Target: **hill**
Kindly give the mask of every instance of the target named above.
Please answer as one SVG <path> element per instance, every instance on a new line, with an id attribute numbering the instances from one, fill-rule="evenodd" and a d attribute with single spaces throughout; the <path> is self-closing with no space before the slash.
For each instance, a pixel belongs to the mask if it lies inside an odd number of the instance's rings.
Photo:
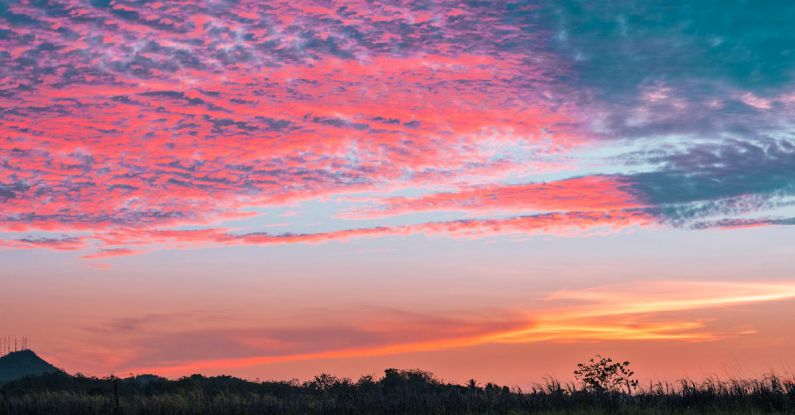
<path id="1" fill-rule="evenodd" d="M 0 358 L 0 384 L 27 377 L 58 372 L 62 372 L 61 370 L 42 359 L 31 350 L 23 350 L 12 352 Z"/>

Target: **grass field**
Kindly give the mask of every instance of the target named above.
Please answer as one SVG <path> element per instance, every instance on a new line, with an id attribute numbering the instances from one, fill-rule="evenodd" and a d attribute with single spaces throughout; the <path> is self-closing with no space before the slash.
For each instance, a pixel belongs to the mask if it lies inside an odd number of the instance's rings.
<path id="1" fill-rule="evenodd" d="M 525 391 L 492 384 L 480 385 L 475 382 L 464 385 L 443 383 L 425 371 L 389 369 L 381 378 L 363 377 L 356 381 L 322 375 L 309 382 L 251 382 L 230 377 L 205 377 L 196 375 L 176 380 L 168 380 L 151 376 L 124 379 L 71 376 L 60 373 L 24 379 L 6 384 L 0 390 L 0 414 L 213 414 L 221 415 L 246 414 L 587 414 L 795 414 L 795 383 L 792 379 L 773 376 L 749 380 L 724 380 L 712 379 L 698 383 L 685 380 L 670 384 L 659 383 L 640 387 L 631 395 L 625 392 L 603 392 L 584 390 L 573 384 L 563 385 L 553 379 Z"/>

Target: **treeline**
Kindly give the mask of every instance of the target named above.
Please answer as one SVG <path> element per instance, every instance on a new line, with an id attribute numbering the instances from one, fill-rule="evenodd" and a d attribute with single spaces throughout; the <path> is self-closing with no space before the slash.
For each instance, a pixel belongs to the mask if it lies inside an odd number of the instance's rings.
<path id="1" fill-rule="evenodd" d="M 714 379 L 699 383 L 685 380 L 672 384 L 661 383 L 638 387 L 633 393 L 585 389 L 574 384 L 563 385 L 551 379 L 528 390 L 488 384 L 480 385 L 474 380 L 465 385 L 444 383 L 425 371 L 388 369 L 381 378 L 365 376 L 356 381 L 323 374 L 308 382 L 252 382 L 226 376 L 207 377 L 196 375 L 172 381 L 150 375 L 122 379 L 74 376 L 58 373 L 23 379 L 5 384 L 0 389 L 0 414 L 204 414 L 211 415 L 256 414 L 563 414 L 758 414 L 764 413 L 795 414 L 795 381 L 771 375 L 760 379 L 719 381 Z"/>

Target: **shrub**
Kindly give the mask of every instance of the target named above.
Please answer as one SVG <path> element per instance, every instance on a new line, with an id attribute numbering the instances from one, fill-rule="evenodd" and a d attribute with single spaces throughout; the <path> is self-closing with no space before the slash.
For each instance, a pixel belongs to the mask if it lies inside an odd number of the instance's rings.
<path id="1" fill-rule="evenodd" d="M 600 354 L 586 362 L 578 364 L 574 374 L 584 390 L 598 393 L 605 392 L 617 392 L 625 389 L 629 395 L 638 387 L 638 381 L 633 378 L 634 372 L 629 369 L 630 362 L 615 362 L 610 358 L 602 357 Z"/>

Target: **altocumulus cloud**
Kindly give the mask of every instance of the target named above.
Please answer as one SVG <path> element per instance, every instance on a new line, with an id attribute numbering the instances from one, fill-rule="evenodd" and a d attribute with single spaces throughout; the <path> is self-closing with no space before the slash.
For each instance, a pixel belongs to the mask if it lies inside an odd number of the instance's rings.
<path id="1" fill-rule="evenodd" d="M 789 120 L 795 107 L 793 35 L 787 26 L 795 16 L 794 7 L 764 2 L 752 8 L 715 2 L 654 4 L 570 2 L 502 2 L 497 5 L 450 1 L 429 4 L 351 1 L 325 2 L 199 2 L 79 1 L 10 1 L 0 5 L 0 228 L 7 234 L 3 248 L 98 249 L 86 259 L 136 254 L 149 244 L 261 244 L 307 242 L 420 233 L 473 236 L 498 233 L 565 234 L 595 228 L 617 229 L 654 224 L 703 228 L 736 224 L 789 225 L 792 220 L 761 214 L 762 210 L 790 205 L 794 196 L 795 153 Z M 416 212 L 450 211 L 479 217 L 346 228 L 320 233 L 271 234 L 227 229 L 219 224 L 254 215 L 251 209 L 363 192 L 374 196 L 339 210 L 339 217 L 373 220 Z M 575 149 L 626 148 L 609 174 L 576 170 Z M 568 177 L 543 182 L 532 176 L 547 169 L 572 172 Z M 425 189 L 425 196 L 405 197 L 400 190 Z"/>

